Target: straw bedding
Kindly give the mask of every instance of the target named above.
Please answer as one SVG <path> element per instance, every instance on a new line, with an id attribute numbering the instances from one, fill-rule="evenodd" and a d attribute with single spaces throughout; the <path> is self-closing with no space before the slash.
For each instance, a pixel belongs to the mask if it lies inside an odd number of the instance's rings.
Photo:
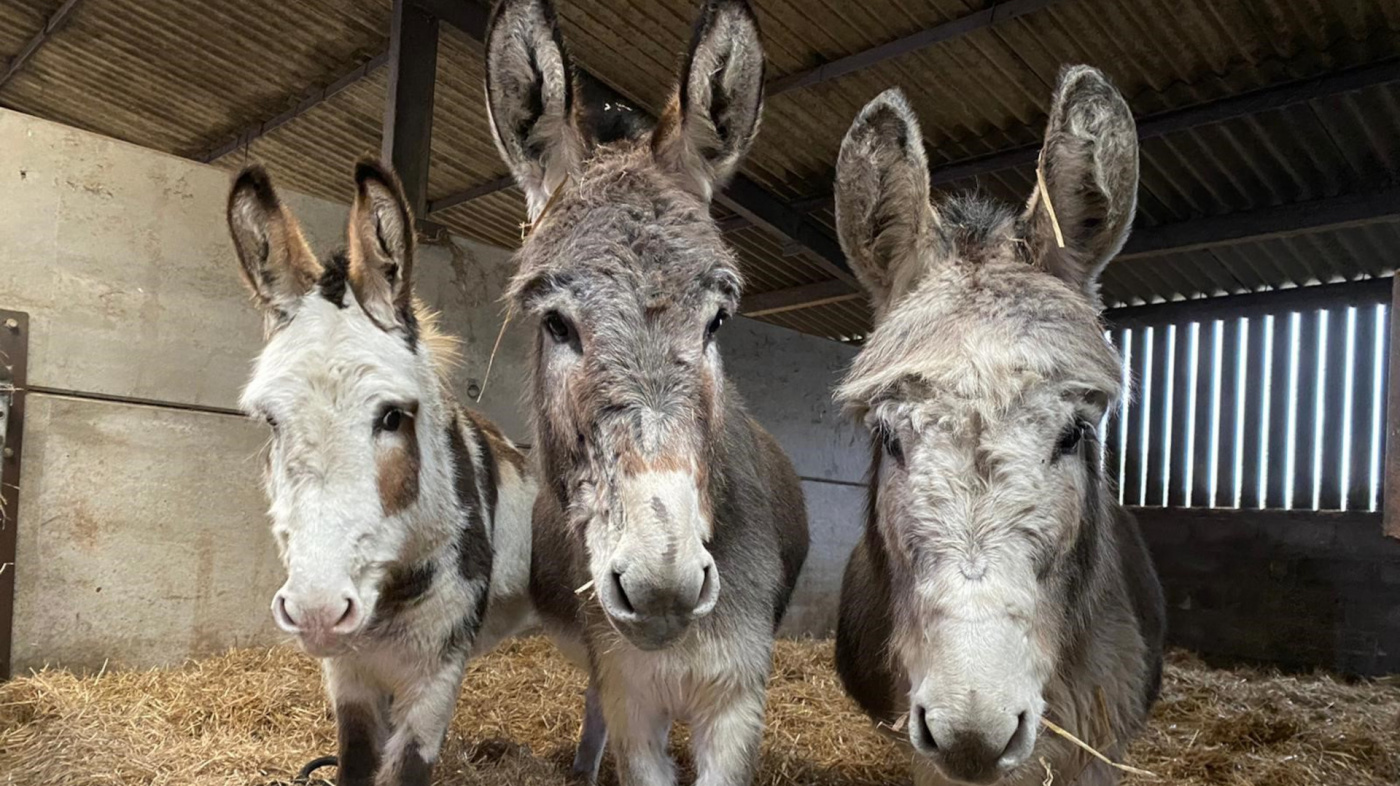
<path id="1" fill-rule="evenodd" d="M 287 783 L 306 760 L 334 750 L 333 727 L 314 664 L 292 648 L 269 650 L 241 650 L 167 671 L 113 671 L 85 676 L 51 669 L 0 686 L 0 780 L 9 786 L 187 785 Z M 1247 670 L 1212 670 L 1188 655 L 1171 657 L 1164 695 L 1149 731 L 1130 752 L 1129 763 L 1156 772 L 1165 783 L 1267 786 L 1365 786 L 1400 783 L 1400 680 L 1346 684 L 1326 676 L 1288 677 Z M 545 640 L 527 639 L 511 643 L 472 665 L 436 781 L 445 786 L 531 786 L 563 783 L 580 719 L 583 681 Z M 843 693 L 830 666 L 830 641 L 780 642 L 770 696 L 763 764 L 757 783 L 850 786 L 908 783 L 906 752 L 875 733 Z M 610 762 L 605 762 L 603 782 L 616 783 Z M 1132 775 L 1124 783 L 1146 782 Z"/>

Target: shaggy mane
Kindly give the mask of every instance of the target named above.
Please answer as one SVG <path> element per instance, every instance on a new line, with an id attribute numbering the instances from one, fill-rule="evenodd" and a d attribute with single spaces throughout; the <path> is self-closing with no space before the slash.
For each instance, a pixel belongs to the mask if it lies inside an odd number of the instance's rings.
<path id="1" fill-rule="evenodd" d="M 419 340 L 427 351 L 431 362 L 441 381 L 445 384 L 451 383 L 451 375 L 461 364 L 463 359 L 462 342 L 459 337 L 443 331 L 440 324 L 441 314 L 414 295 L 413 302 L 413 310 L 418 322 L 419 330 Z"/>

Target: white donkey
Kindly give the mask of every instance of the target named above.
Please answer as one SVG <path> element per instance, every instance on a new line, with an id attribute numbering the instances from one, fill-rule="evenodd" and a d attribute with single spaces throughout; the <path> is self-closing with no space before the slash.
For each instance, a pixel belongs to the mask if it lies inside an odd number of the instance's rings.
<path id="1" fill-rule="evenodd" d="M 318 262 L 261 167 L 248 168 L 236 179 L 229 199 L 228 220 L 246 279 L 267 318 L 268 339 L 241 400 L 245 411 L 268 422 L 273 434 L 265 473 L 274 531 L 289 578 L 272 601 L 276 623 L 321 662 L 338 724 L 339 784 L 427 784 L 448 727 L 468 659 L 534 622 L 528 595 L 531 511 L 537 488 L 524 456 L 493 424 L 456 404 L 447 375 L 456 343 L 435 331 L 435 316 L 413 300 L 411 286 L 415 241 L 412 217 L 395 174 L 370 159 L 355 167 L 356 196 L 348 227 L 348 249 Z"/>

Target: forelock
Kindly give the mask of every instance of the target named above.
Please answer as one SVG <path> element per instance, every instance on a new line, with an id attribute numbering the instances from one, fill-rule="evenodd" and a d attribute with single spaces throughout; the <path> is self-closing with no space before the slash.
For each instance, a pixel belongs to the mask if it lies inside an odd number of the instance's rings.
<path id="1" fill-rule="evenodd" d="M 520 306 L 537 287 L 583 286 L 586 279 L 605 282 L 605 288 L 635 292 L 654 299 L 669 293 L 692 292 L 704 276 L 721 276 L 737 292 L 742 282 L 738 261 L 718 233 L 705 202 L 679 186 L 656 165 L 647 146 L 628 142 L 601 147 L 583 166 L 580 174 L 567 182 L 553 204 L 536 223 L 518 255 L 519 269 L 505 296 Z"/>
<path id="2" fill-rule="evenodd" d="M 837 399 L 859 417 L 872 402 L 898 393 L 900 386 L 912 380 L 961 399 L 983 401 L 986 409 L 999 412 L 1017 403 L 1030 388 L 1047 383 L 1080 386 L 1118 396 L 1120 383 L 1120 361 L 1105 338 L 1096 308 L 1089 301 L 1051 276 L 1018 261 L 973 265 L 946 265 L 930 272 L 914 291 L 899 300 L 872 333 L 837 392 Z"/>

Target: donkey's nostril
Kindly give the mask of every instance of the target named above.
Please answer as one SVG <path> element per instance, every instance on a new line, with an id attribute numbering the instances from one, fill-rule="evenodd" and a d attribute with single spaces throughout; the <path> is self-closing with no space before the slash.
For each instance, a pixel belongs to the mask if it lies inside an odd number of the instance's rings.
<path id="1" fill-rule="evenodd" d="M 1018 724 L 1015 731 L 1003 750 L 1000 757 L 1004 761 L 1008 760 L 1017 761 L 1029 750 L 1027 744 L 1032 733 L 1032 729 L 1028 721 L 1027 713 L 1024 711 L 1018 714 Z"/>
<path id="2" fill-rule="evenodd" d="M 340 616 L 332 627 L 333 631 L 341 633 L 353 630 L 358 627 L 360 620 L 360 609 L 359 605 L 353 596 L 346 596 L 344 599 L 345 603 L 344 610 Z"/>
<path id="3" fill-rule="evenodd" d="M 286 601 L 286 596 L 280 592 L 274 597 L 273 609 L 274 621 L 283 629 L 289 631 L 296 631 L 299 627 L 297 621 L 291 614 Z"/>
<path id="4" fill-rule="evenodd" d="M 927 711 L 924 706 L 916 704 L 911 710 L 910 724 L 916 749 L 926 754 L 933 754 L 939 749 L 931 730 L 928 725 Z"/>
<path id="5" fill-rule="evenodd" d="M 635 610 L 627 594 L 622 581 L 622 574 L 614 569 L 611 573 L 611 578 L 612 588 L 614 592 L 614 598 L 620 610 L 628 614 L 636 614 Z"/>
<path id="6" fill-rule="evenodd" d="M 702 583 L 697 601 L 692 613 L 693 617 L 701 617 L 706 615 L 714 609 L 719 595 L 719 581 L 717 567 L 711 562 L 704 565 Z"/>

